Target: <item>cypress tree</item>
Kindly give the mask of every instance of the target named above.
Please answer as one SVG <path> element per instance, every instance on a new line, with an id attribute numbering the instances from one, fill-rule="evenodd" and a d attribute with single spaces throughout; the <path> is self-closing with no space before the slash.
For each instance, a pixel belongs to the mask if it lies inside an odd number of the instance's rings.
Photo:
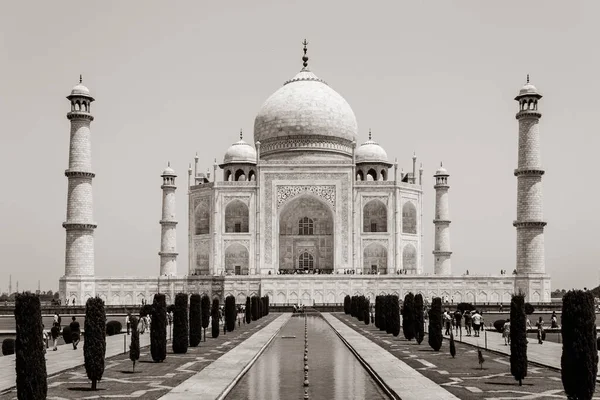
<path id="1" fill-rule="evenodd" d="M 387 309 L 388 297 L 389 296 L 385 295 L 380 297 L 380 303 L 380 321 L 379 330 L 388 332 L 387 331 L 386 327 L 387 323 L 386 319 L 387 317 Z"/>
<path id="2" fill-rule="evenodd" d="M 587 400 L 592 399 L 595 389 L 595 385 L 598 369 L 598 360 L 594 304 L 594 298 L 591 291 L 571 290 L 564 295 L 562 301 L 562 335 L 563 347 L 561 361 L 561 376 L 565 392 L 569 399 Z"/>
<path id="3" fill-rule="evenodd" d="M 381 301 L 381 296 L 376 296 L 375 301 L 375 326 L 376 328 L 380 328 L 381 310 L 380 311 Z"/>
<path id="4" fill-rule="evenodd" d="M 270 311 L 269 309 L 270 305 L 270 300 L 268 294 L 265 298 L 266 304 L 266 314 L 264 315 L 268 315 Z"/>
<path id="5" fill-rule="evenodd" d="M 391 332 L 395 338 L 400 334 L 400 312 L 399 299 L 397 295 L 390 295 L 390 320 L 392 321 L 391 326 Z"/>
<path id="6" fill-rule="evenodd" d="M 167 351 L 167 338 L 166 340 L 167 328 L 166 301 L 164 294 L 156 293 L 154 297 L 151 316 L 150 332 L 151 340 L 151 353 L 152 359 L 156 362 L 163 362 L 166 357 Z"/>
<path id="7" fill-rule="evenodd" d="M 415 318 L 414 295 L 410 291 L 405 297 L 403 307 L 403 323 L 402 325 L 404 337 L 408 340 L 412 340 L 415 336 Z"/>
<path id="8" fill-rule="evenodd" d="M 133 372 L 135 372 L 135 364 L 138 359 L 139 361 L 140 353 L 140 334 L 138 328 L 139 319 L 133 315 L 130 320 L 131 328 L 131 341 L 130 346 L 129 357 L 133 364 Z"/>
<path id="9" fill-rule="evenodd" d="M 225 320 L 227 331 L 231 332 L 235 329 L 236 315 L 236 305 L 234 296 L 231 295 L 226 297 L 225 302 Z"/>
<path id="10" fill-rule="evenodd" d="M 387 334 L 393 334 L 395 326 L 395 321 L 393 309 L 395 309 L 393 304 L 393 300 L 392 295 L 387 295 L 386 297 L 384 313 L 386 322 L 385 330 Z"/>
<path id="11" fill-rule="evenodd" d="M 364 318 L 364 312 L 363 314 L 365 297 L 361 295 L 362 296 L 358 296 L 357 300 L 356 309 L 356 316 L 357 320 L 362 322 Z"/>
<path id="12" fill-rule="evenodd" d="M 351 314 L 350 313 L 350 304 L 351 302 L 349 294 L 344 297 L 344 313 L 347 315 Z"/>
<path id="13" fill-rule="evenodd" d="M 189 342 L 188 317 L 188 295 L 185 293 L 178 293 L 175 298 L 175 301 L 173 315 L 173 338 L 172 345 L 173 353 L 178 354 L 183 354 L 187 353 Z"/>
<path id="14" fill-rule="evenodd" d="M 419 293 L 414 296 L 415 324 L 415 338 L 418 344 L 420 345 L 424 338 L 424 304 L 422 294 Z"/>
<path id="15" fill-rule="evenodd" d="M 517 294 L 512 296 L 510 312 L 510 346 L 511 350 L 510 359 L 511 373 L 518 382 L 520 387 L 522 385 L 522 381 L 527 375 L 527 336 L 524 294 Z"/>
<path id="16" fill-rule="evenodd" d="M 202 327 L 204 331 L 204 341 L 206 341 L 206 328 L 208 328 L 210 321 L 210 314 L 211 316 L 210 309 L 210 300 L 208 296 L 209 295 L 203 295 L 201 299 L 201 311 Z"/>
<path id="17" fill-rule="evenodd" d="M 258 312 L 258 300 L 256 296 L 252 296 L 251 299 L 251 311 L 252 321 L 255 321 L 259 319 Z"/>
<path id="18" fill-rule="evenodd" d="M 92 382 L 92 390 L 96 390 L 97 381 L 101 380 L 105 366 L 106 338 L 106 316 L 104 302 L 100 297 L 93 297 L 86 300 L 86 313 L 84 325 L 84 344 L 83 348 L 84 356 L 85 368 L 87 376 Z"/>
<path id="19" fill-rule="evenodd" d="M 365 298 L 364 300 L 363 307 L 363 322 L 366 324 L 364 325 L 369 325 L 370 321 L 370 304 L 369 300 Z"/>
<path id="20" fill-rule="evenodd" d="M 441 298 L 437 297 L 433 298 L 431 308 L 429 312 L 428 342 L 431 347 L 434 351 L 439 351 L 442 345 L 443 336 L 442 335 L 442 303 Z"/>
<path id="21" fill-rule="evenodd" d="M 262 318 L 263 314 L 262 306 L 263 306 L 262 298 L 258 297 L 257 298 L 257 307 L 258 313 L 257 311 L 258 319 Z"/>
<path id="22" fill-rule="evenodd" d="M 211 312 L 212 321 L 211 325 L 212 331 L 212 338 L 216 338 L 218 337 L 220 332 L 219 325 L 219 302 L 218 298 L 213 299 L 213 300 Z"/>
<path id="23" fill-rule="evenodd" d="M 202 318 L 201 309 L 201 296 L 198 294 L 192 294 L 190 298 L 189 321 L 190 326 L 189 339 L 190 346 L 194 347 L 198 346 L 201 341 Z"/>
<path id="24" fill-rule="evenodd" d="M 40 400 L 46 399 L 47 393 L 47 379 L 46 364 L 44 352 L 45 345 L 43 339 L 43 332 L 41 310 L 39 297 L 26 291 L 26 293 L 16 294 L 14 311 L 16 326 L 15 353 L 17 399 Z"/>
<path id="25" fill-rule="evenodd" d="M 451 331 L 450 338 L 449 348 L 452 358 L 454 358 L 456 354 L 456 350 L 454 338 L 453 334 Z"/>
<path id="26" fill-rule="evenodd" d="M 245 315 L 246 323 L 248 324 L 250 323 L 252 319 L 251 312 L 251 299 L 252 298 L 248 297 L 246 299 L 245 311 Z"/>

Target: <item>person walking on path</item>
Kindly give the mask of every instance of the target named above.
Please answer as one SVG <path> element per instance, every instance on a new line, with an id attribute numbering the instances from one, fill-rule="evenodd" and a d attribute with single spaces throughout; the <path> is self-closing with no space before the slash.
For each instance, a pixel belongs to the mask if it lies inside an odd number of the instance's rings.
<path id="1" fill-rule="evenodd" d="M 53 325 L 59 326 L 58 327 L 60 330 L 61 326 L 61 318 L 58 312 L 55 312 L 53 319 Z"/>
<path id="2" fill-rule="evenodd" d="M 43 352 L 45 355 L 48 347 L 48 341 L 49 339 L 47 331 L 44 329 L 44 325 L 42 323 L 42 329 L 43 347 Z"/>
<path id="3" fill-rule="evenodd" d="M 510 345 L 510 319 L 507 319 L 503 326 L 503 331 L 502 335 L 504 339 L 505 343 L 505 347 L 507 345 Z"/>
<path id="4" fill-rule="evenodd" d="M 73 349 L 76 350 L 80 340 L 80 325 L 75 316 L 72 317 L 72 321 L 70 324 L 71 335 L 72 339 Z"/>
<path id="5" fill-rule="evenodd" d="M 475 331 L 474 337 L 479 337 L 479 334 L 481 326 L 483 319 L 480 313 L 476 310 L 473 316 L 472 317 L 473 327 L 474 333 Z"/>
<path id="6" fill-rule="evenodd" d="M 130 322 L 131 313 L 128 313 L 126 316 L 125 320 L 127 331 L 127 335 L 130 335 L 131 321 Z"/>
<path id="7" fill-rule="evenodd" d="M 545 339 L 545 335 L 543 318 L 540 315 L 538 322 L 536 323 L 537 331 L 538 342 L 539 344 L 543 344 L 543 342 Z"/>
<path id="8" fill-rule="evenodd" d="M 56 324 L 54 324 L 51 329 L 50 331 L 50 335 L 52 339 L 53 347 L 53 351 L 57 351 L 57 348 L 58 338 L 60 334 L 60 329 L 58 325 Z"/>
<path id="9" fill-rule="evenodd" d="M 443 319 L 445 327 L 445 331 L 444 335 L 450 336 L 451 322 L 451 317 L 449 314 L 448 310 L 445 310 L 443 315 Z"/>
<path id="10" fill-rule="evenodd" d="M 456 330 L 455 336 L 457 336 L 462 336 L 462 324 L 461 326 L 462 318 L 462 314 L 458 308 L 457 309 L 454 314 L 454 315 Z M 459 334 L 460 331 L 460 335 Z"/>
<path id="11" fill-rule="evenodd" d="M 557 317 L 556 313 L 557 312 L 553 311 L 551 317 L 551 328 L 558 328 Z"/>
<path id="12" fill-rule="evenodd" d="M 464 323 L 466 331 L 466 336 L 471 336 L 472 332 L 472 322 L 471 313 L 469 310 L 465 310 L 464 315 Z"/>

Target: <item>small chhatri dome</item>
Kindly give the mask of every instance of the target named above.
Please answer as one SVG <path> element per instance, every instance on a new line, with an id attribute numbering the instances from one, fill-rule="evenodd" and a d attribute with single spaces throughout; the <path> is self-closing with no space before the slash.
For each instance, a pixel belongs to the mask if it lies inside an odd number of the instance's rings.
<path id="1" fill-rule="evenodd" d="M 229 147 L 224 156 L 224 164 L 233 163 L 256 163 L 257 154 L 255 149 L 249 144 L 243 140 L 243 134 L 241 129 L 240 132 L 240 140 Z"/>
<path id="2" fill-rule="evenodd" d="M 364 143 L 355 151 L 355 155 L 356 163 L 388 163 L 388 157 L 386 151 L 376 142 L 372 140 L 371 130 L 369 130 L 369 140 Z"/>
<path id="3" fill-rule="evenodd" d="M 539 93 L 537 89 L 534 85 L 530 83 L 529 74 L 527 74 L 527 80 L 525 85 L 521 88 L 519 92 L 519 96 L 530 95 L 539 95 Z"/>
<path id="4" fill-rule="evenodd" d="M 443 167 L 443 163 L 441 162 L 439 167 L 436 172 L 435 175 L 448 175 L 448 174 L 447 170 Z"/>
<path id="5" fill-rule="evenodd" d="M 71 92 L 71 96 L 76 95 L 90 96 L 90 92 L 88 88 L 82 84 L 82 75 L 80 75 L 79 83 L 75 86 L 73 88 Z"/>
<path id="6" fill-rule="evenodd" d="M 176 176 L 175 172 L 170 166 L 170 162 L 168 162 L 168 166 L 164 169 L 161 175 L 162 176 L 171 176 L 175 177 Z"/>

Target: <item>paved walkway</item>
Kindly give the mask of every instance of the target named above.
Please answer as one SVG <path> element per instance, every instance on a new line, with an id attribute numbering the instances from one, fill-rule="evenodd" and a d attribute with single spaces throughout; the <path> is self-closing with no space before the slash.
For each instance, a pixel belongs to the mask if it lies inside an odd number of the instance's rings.
<path id="1" fill-rule="evenodd" d="M 322 313 L 323 316 L 330 324 L 350 345 L 356 352 L 385 383 L 391 389 L 403 400 L 420 400 L 424 399 L 437 400 L 459 399 L 458 398 L 393 355 L 389 352 L 351 328 L 329 313 Z"/>
<path id="2" fill-rule="evenodd" d="M 167 400 L 175 400 L 183 398 L 216 399 L 223 399 L 230 391 L 277 334 L 281 328 L 291 317 L 291 313 L 284 313 L 268 325 L 222 356 L 201 371 L 174 388 L 166 395 L 160 398 Z"/>
<path id="3" fill-rule="evenodd" d="M 70 343 L 58 346 L 58 351 L 52 351 L 51 346 L 46 353 L 46 361 L 47 375 L 50 376 L 66 370 L 80 366 L 84 364 L 83 347 L 83 342 L 82 340 L 75 351 Z M 0 393 L 1 393 L 16 386 L 16 378 L 15 355 L 0 357 Z M 123 334 L 111 336 L 106 336 L 106 358 L 121 354 L 129 350 L 130 340 L 131 336 Z M 150 333 L 140 335 L 140 347 L 150 346 Z"/>

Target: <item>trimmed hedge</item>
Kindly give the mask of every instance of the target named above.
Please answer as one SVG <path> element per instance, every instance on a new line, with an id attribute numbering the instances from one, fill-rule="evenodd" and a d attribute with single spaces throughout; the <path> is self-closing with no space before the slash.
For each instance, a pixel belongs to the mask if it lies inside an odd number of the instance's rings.
<path id="1" fill-rule="evenodd" d="M 349 295 L 346 295 L 344 299 L 344 313 L 347 315 L 351 314 L 350 313 L 351 299 Z"/>
<path id="2" fill-rule="evenodd" d="M 67 325 L 63 327 L 62 334 L 63 339 L 65 343 L 66 344 L 70 344 L 72 343 L 72 339 L 71 330 L 69 325 Z"/>
<path id="3" fill-rule="evenodd" d="M 206 327 L 207 329 L 210 323 L 210 299 L 207 295 L 203 295 L 201 301 L 201 309 L 202 327 L 204 331 L 204 341 L 206 341 Z"/>
<path id="4" fill-rule="evenodd" d="M 92 390 L 96 390 L 97 382 L 102 379 L 105 366 L 106 340 L 106 333 L 107 329 L 106 322 L 106 316 L 104 302 L 100 297 L 91 297 L 86 302 L 86 313 L 84 323 L 84 344 L 83 348 L 86 374 L 88 378 L 92 381 Z"/>
<path id="5" fill-rule="evenodd" d="M 419 293 L 415 295 L 414 300 L 415 320 L 414 322 L 415 338 L 418 344 L 421 344 L 424 338 L 424 303 L 422 294 Z"/>
<path id="6" fill-rule="evenodd" d="M 226 297 L 225 302 L 225 322 L 227 331 L 231 332 L 235 330 L 236 314 L 236 304 L 234 296 L 231 295 Z"/>
<path id="7" fill-rule="evenodd" d="M 415 317 L 414 296 L 412 292 L 407 293 L 405 296 L 402 310 L 403 322 L 402 326 L 404 337 L 410 341 L 415 338 Z"/>
<path id="8" fill-rule="evenodd" d="M 212 320 L 211 324 L 211 328 L 212 338 L 216 338 L 218 337 L 220 332 L 219 325 L 219 302 L 218 298 L 213 299 L 211 314 Z"/>
<path id="9" fill-rule="evenodd" d="M 252 319 L 251 314 L 251 298 L 249 297 L 246 298 L 245 311 L 245 315 L 246 323 L 248 324 L 250 323 Z"/>
<path id="10" fill-rule="evenodd" d="M 138 359 L 139 361 L 140 353 L 140 334 L 138 328 L 139 319 L 134 316 L 130 317 L 131 331 L 131 341 L 130 346 L 129 357 L 133 364 L 133 372 L 135 372 L 135 364 Z"/>
<path id="11" fill-rule="evenodd" d="M 154 362 L 162 362 L 165 360 L 167 352 L 167 326 L 166 303 L 166 299 L 164 294 L 156 293 L 154 297 L 152 308 L 150 329 L 151 341 L 151 355 Z"/>
<path id="12" fill-rule="evenodd" d="M 178 354 L 183 354 L 187 353 L 189 343 L 188 318 L 188 295 L 185 293 L 178 293 L 175 297 L 175 301 L 173 313 L 173 334 L 172 345 L 173 353 Z"/>
<path id="13" fill-rule="evenodd" d="M 201 300 L 201 296 L 198 294 L 192 294 L 190 298 L 189 319 L 190 330 L 189 331 L 189 343 L 191 347 L 195 347 L 199 345 L 201 341 L 202 321 Z"/>
<path id="14" fill-rule="evenodd" d="M 431 308 L 429 312 L 428 342 L 431 348 L 435 351 L 439 351 L 442 345 L 443 338 L 442 333 L 442 303 L 441 298 L 437 297 L 433 298 Z"/>
<path id="15" fill-rule="evenodd" d="M 7 338 L 3 340 L 2 345 L 2 353 L 4 356 L 9 355 L 11 355 L 15 353 L 15 339 L 9 338 Z"/>
<path id="16" fill-rule="evenodd" d="M 19 399 L 38 400 L 46 399 L 47 393 L 47 377 L 46 362 L 44 353 L 45 345 L 42 334 L 42 321 L 40 301 L 39 297 L 26 291 L 26 293 L 16 294 L 14 311 L 16 326 L 15 355 L 17 396 Z"/>
<path id="17" fill-rule="evenodd" d="M 108 336 L 112 336 L 121 333 L 122 329 L 122 325 L 120 321 L 113 320 L 106 323 L 106 333 Z"/>
<path id="18" fill-rule="evenodd" d="M 527 334 L 524 296 L 523 294 L 512 295 L 510 311 L 510 359 L 511 373 L 515 379 L 519 382 L 519 386 L 522 386 L 522 381 L 527 375 Z"/>
<path id="19" fill-rule="evenodd" d="M 391 326 L 391 332 L 395 338 L 400 334 L 400 310 L 399 299 L 397 295 L 389 295 L 389 310 Z"/>

